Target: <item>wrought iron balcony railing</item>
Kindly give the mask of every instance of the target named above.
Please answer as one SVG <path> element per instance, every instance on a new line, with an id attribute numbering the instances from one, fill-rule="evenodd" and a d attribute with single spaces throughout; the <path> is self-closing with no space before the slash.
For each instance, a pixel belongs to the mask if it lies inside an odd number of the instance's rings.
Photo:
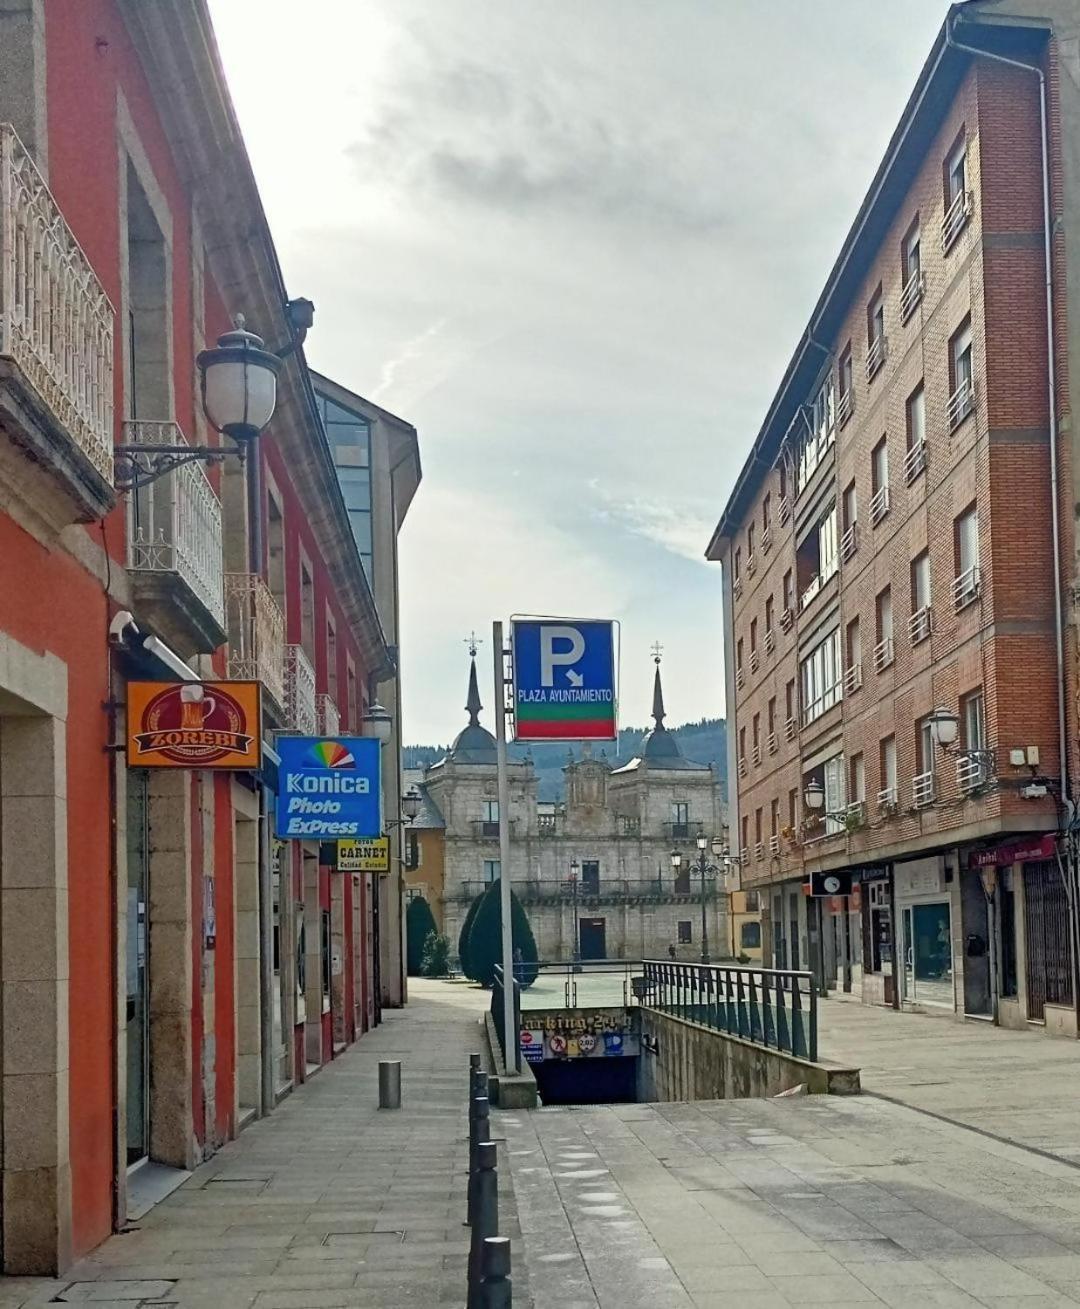
<path id="1" fill-rule="evenodd" d="M 876 526 L 888 513 L 890 506 L 890 497 L 888 483 L 882 485 L 872 498 L 870 504 L 870 518 L 872 526 Z"/>
<path id="2" fill-rule="evenodd" d="M 914 776 L 912 780 L 912 800 L 914 808 L 923 808 L 932 805 L 935 799 L 935 773 L 931 770 Z"/>
<path id="3" fill-rule="evenodd" d="M 221 504 L 201 464 L 193 462 L 181 465 L 149 485 L 132 491 L 128 563 L 131 572 L 176 575 L 205 608 L 219 628 L 225 628 L 224 572 Z M 126 421 L 123 426 L 125 443 L 143 446 L 186 445 L 186 437 L 174 421 Z"/>
<path id="4" fill-rule="evenodd" d="M 908 320 L 923 297 L 925 284 L 924 274 L 917 268 L 909 277 L 902 290 L 900 304 L 900 315 L 902 324 Z"/>
<path id="5" fill-rule="evenodd" d="M 909 485 L 921 474 L 927 469 L 927 445 L 925 440 L 919 440 L 910 447 L 906 452 L 904 464 L 905 482 Z"/>
<path id="6" fill-rule="evenodd" d="M 511 879 L 511 887 L 522 905 L 570 905 L 661 903 L 700 903 L 702 899 L 701 877 L 694 877 L 693 870 L 679 878 L 623 879 L 609 879 L 601 877 L 597 884 L 579 881 L 575 887 L 569 879 Z M 468 903 L 484 892 L 490 884 L 480 878 L 460 882 L 455 889 L 447 891 L 445 898 L 451 902 Z M 719 881 L 706 881 L 704 891 L 706 904 L 713 902 L 728 894 Z"/>
<path id="7" fill-rule="evenodd" d="M 285 665 L 284 617 L 272 594 L 261 577 L 249 574 L 230 573 L 225 575 L 227 622 L 229 641 L 228 673 L 230 678 L 260 681 L 279 711 L 285 706 L 284 669 Z"/>
<path id="8" fill-rule="evenodd" d="M 965 379 L 959 383 L 949 400 L 947 407 L 947 416 L 950 432 L 954 430 L 974 411 L 975 403 L 975 389 L 974 382 L 970 379 Z"/>
<path id="9" fill-rule="evenodd" d="M 0 122 L 0 360 L 12 363 L 83 459 L 106 484 L 113 486 L 113 364 L 114 312 L 107 295 L 31 157 L 11 125 Z"/>
<path id="10" fill-rule="evenodd" d="M 943 253 L 948 251 L 967 222 L 973 209 L 973 191 L 963 190 L 958 193 L 946 212 L 942 220 L 941 236 Z"/>
<path id="11" fill-rule="evenodd" d="M 318 730 L 315 671 L 310 660 L 303 647 L 297 644 L 286 645 L 285 676 L 286 724 L 288 729 L 302 735 L 316 735 Z"/>

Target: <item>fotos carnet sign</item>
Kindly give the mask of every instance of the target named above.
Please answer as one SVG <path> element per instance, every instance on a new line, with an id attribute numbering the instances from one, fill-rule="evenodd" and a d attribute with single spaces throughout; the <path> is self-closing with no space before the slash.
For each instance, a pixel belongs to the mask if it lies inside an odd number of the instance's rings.
<path id="1" fill-rule="evenodd" d="M 280 756 L 275 835 L 284 839 L 331 840 L 341 838 L 369 838 L 381 835 L 380 772 L 380 743 L 374 738 L 338 738 L 278 737 L 277 748 Z"/>
<path id="2" fill-rule="evenodd" d="M 386 837 L 364 841 L 342 840 L 337 841 L 337 859 L 336 866 L 338 871 L 351 873 L 364 872 L 375 872 L 384 873 L 389 871 L 389 842 Z"/>
<path id="3" fill-rule="evenodd" d="M 519 741 L 567 740 L 610 741 L 617 739 L 617 715 L 615 625 L 611 620 L 535 619 L 513 619 L 512 634 L 514 740 Z"/>
<path id="4" fill-rule="evenodd" d="M 130 767 L 148 768 L 211 769 L 242 771 L 257 770 L 261 765 L 261 688 L 258 682 L 225 681 L 133 682 L 127 683 L 127 762 Z"/>

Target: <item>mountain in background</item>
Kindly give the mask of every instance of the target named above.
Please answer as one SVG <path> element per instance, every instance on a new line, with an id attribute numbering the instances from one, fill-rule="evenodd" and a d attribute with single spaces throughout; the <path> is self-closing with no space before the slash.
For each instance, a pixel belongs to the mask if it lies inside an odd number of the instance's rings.
<path id="1" fill-rule="evenodd" d="M 703 719 L 671 729 L 687 759 L 702 764 L 714 763 L 726 796 L 726 724 L 724 719 Z M 530 746 L 511 744 L 508 749 L 511 760 L 521 761 L 531 754 L 538 781 L 538 798 L 543 801 L 562 801 L 564 797 L 564 779 L 562 770 L 567 762 L 569 751 L 566 743 L 536 743 Z M 624 728 L 620 731 L 616 751 L 613 744 L 602 751 L 601 746 L 594 746 L 594 757 L 606 757 L 615 768 L 627 763 L 637 754 L 646 728 Z M 448 754 L 449 746 L 409 745 L 403 749 L 403 764 L 405 768 L 423 768 Z M 580 745 L 574 753 L 580 758 Z"/>

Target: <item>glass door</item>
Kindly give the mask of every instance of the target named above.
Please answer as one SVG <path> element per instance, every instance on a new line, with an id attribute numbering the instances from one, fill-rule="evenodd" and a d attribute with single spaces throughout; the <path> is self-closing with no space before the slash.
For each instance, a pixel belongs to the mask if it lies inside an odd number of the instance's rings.
<path id="1" fill-rule="evenodd" d="M 149 1155 L 149 1034 L 148 956 L 149 836 L 148 773 L 144 770 L 128 770 L 127 777 L 127 896 L 126 961 L 127 1162 L 130 1167 Z"/>
<path id="2" fill-rule="evenodd" d="M 904 960 L 904 996 L 909 1002 L 954 1007 L 950 906 L 946 901 L 904 907 L 902 914 Z"/>

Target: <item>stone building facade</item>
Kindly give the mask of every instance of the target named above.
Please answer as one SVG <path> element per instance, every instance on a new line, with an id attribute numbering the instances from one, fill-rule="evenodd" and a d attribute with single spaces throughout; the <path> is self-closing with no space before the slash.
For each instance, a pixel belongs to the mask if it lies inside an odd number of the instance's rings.
<path id="1" fill-rule="evenodd" d="M 659 667 L 655 679 L 652 729 L 646 734 L 638 756 L 619 768 L 587 751 L 565 765 L 566 799 L 559 806 L 538 801 L 536 773 L 531 761 L 509 763 L 511 885 L 527 911 L 542 959 L 567 960 L 577 951 L 584 958 L 636 958 L 666 956 L 670 945 L 687 961 L 702 956 L 702 901 L 711 958 L 732 956 L 729 879 L 707 875 L 703 897 L 701 875 L 690 867 L 698 858 L 697 837 L 724 837 L 724 807 L 715 768 L 688 761 L 666 726 Z M 455 951 L 460 927 L 471 901 L 500 875 L 496 747 L 494 737 L 478 722 L 481 709 L 474 662 L 470 673 L 467 724 L 444 759 L 426 769 L 424 795 L 442 820 L 443 886 L 440 919 Z M 674 869 L 673 852 L 681 855 L 681 869 Z M 706 851 L 707 863 L 722 862 Z"/>

